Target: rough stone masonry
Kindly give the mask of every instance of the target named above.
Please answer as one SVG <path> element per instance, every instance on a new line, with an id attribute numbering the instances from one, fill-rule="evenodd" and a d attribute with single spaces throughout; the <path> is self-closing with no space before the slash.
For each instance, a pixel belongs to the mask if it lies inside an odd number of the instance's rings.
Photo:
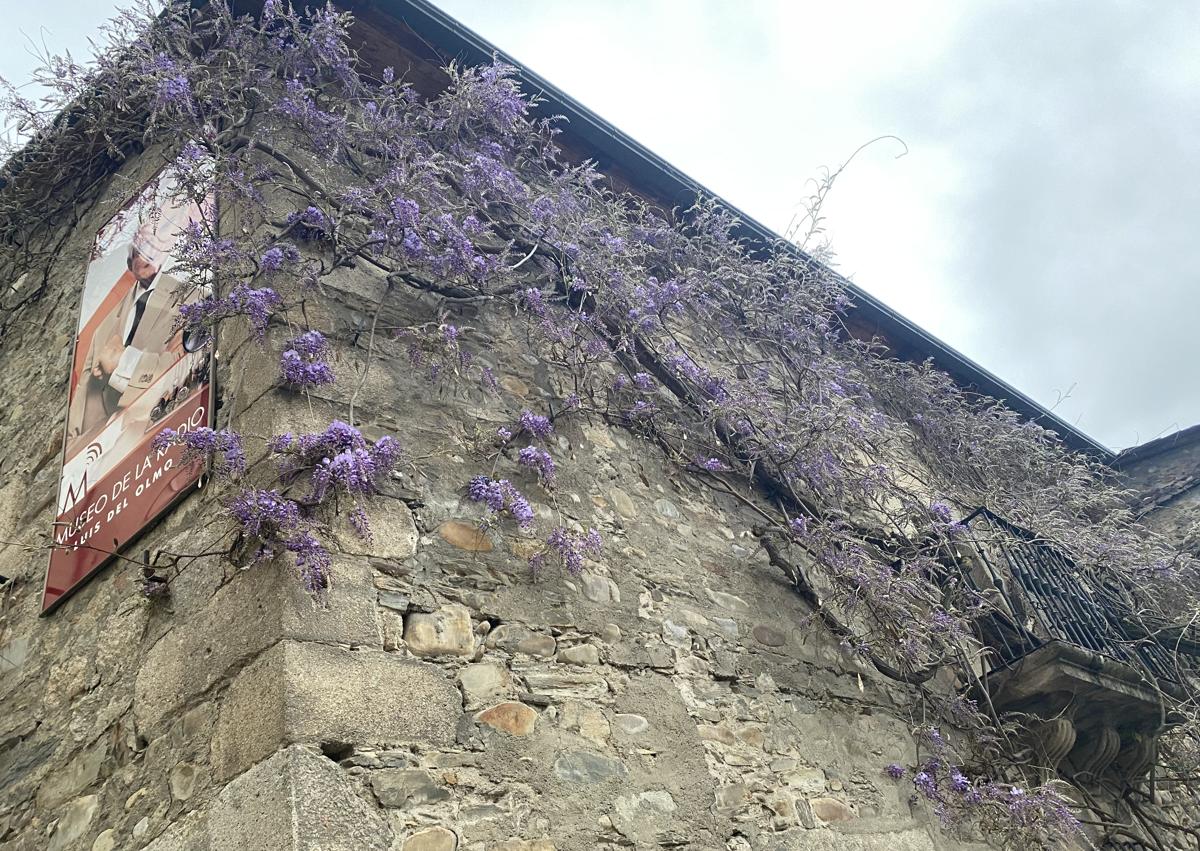
<path id="1" fill-rule="evenodd" d="M 327 606 L 316 606 L 283 563 L 241 570 L 210 557 L 174 578 L 166 604 L 141 598 L 137 565 L 114 563 L 49 618 L 37 617 L 45 550 L 34 549 L 52 520 L 65 375 L 79 279 L 94 232 L 123 201 L 111 191 L 82 216 L 50 273 L 52 293 L 20 322 L 0 350 L 4 372 L 27 380 L 0 385 L 0 540 L 0 574 L 7 577 L 0 618 L 0 843 L 3 849 L 382 849 L 427 850 L 655 848 L 734 849 L 928 849 L 949 847 L 880 766 L 916 758 L 910 731 L 890 711 L 904 697 L 841 652 L 752 542 L 734 533 L 754 521 L 740 504 L 671 474 L 675 467 L 623 431 L 579 419 L 557 430 L 560 502 L 606 537 L 605 555 L 575 580 L 556 570 L 531 573 L 522 539 L 479 532 L 480 510 L 462 498 L 472 428 L 511 421 L 514 411 L 539 404 L 550 391 L 547 369 L 524 350 L 509 316 L 480 312 L 470 318 L 504 382 L 500 397 L 466 386 L 434 392 L 399 349 L 372 366 L 359 404 L 365 432 L 397 434 L 421 473 L 400 472 L 369 508 L 375 543 L 341 536 Z M 248 434 L 330 420 L 351 390 L 338 384 L 308 402 L 276 387 L 254 366 L 262 350 L 248 343 L 221 363 L 222 399 Z M 136 545 L 138 550 L 188 551 L 202 543 L 221 506 L 205 489 L 190 496 Z M 333 275 L 325 323 L 344 322 L 373 302 L 383 282 L 364 269 Z M 425 319 L 435 305 L 413 298 L 396 321 Z M 335 363 L 350 372 L 364 352 L 344 348 Z M 150 161 L 133 161 L 121 176 L 147 176 Z"/>

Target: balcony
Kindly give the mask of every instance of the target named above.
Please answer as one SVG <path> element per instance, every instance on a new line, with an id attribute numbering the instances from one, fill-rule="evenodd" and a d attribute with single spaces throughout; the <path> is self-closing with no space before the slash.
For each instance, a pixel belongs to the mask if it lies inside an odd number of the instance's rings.
<path id="1" fill-rule="evenodd" d="M 1130 783 L 1141 780 L 1155 764 L 1157 736 L 1175 721 L 1167 706 L 1194 669 L 1181 669 L 1180 658 L 1190 664 L 1200 653 L 1200 643 L 1191 635 L 1172 634 L 1170 645 L 1182 653 L 1168 651 L 1158 630 L 1137 619 L 1123 590 L 1026 531 L 981 508 L 966 517 L 957 554 L 968 584 L 992 603 L 992 611 L 979 623 L 986 650 L 977 671 L 993 706 L 999 713 L 1023 713 L 1035 719 L 1031 725 L 1046 774 L 1060 773 L 1081 783 L 1096 784 L 1106 777 Z"/>

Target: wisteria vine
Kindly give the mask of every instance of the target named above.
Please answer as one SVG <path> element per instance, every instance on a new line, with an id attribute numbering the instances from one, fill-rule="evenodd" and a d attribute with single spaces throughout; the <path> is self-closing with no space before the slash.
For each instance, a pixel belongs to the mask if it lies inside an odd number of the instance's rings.
<path id="1" fill-rule="evenodd" d="M 963 516 L 982 505 L 1032 530 L 1131 592 L 1138 611 L 1155 624 L 1183 624 L 1198 611 L 1197 560 L 1137 524 L 1109 471 L 993 401 L 970 397 L 932 365 L 901 362 L 846 330 L 849 296 L 835 275 L 790 245 L 750 246 L 736 239 L 734 219 L 712 199 L 666 214 L 639 196 L 614 191 L 591 164 L 571 164 L 556 147 L 557 124 L 539 115 L 505 66 L 448 67 L 444 91 L 424 98 L 391 69 L 366 68 L 353 53 L 348 16 L 329 7 L 302 13 L 270 0 L 256 18 L 235 16 L 223 2 L 129 11 L 113 24 L 114 43 L 88 67 L 59 60 L 39 78 L 55 95 L 36 104 L 9 87 L 3 107 L 24 135 L 8 154 L 0 205 L 2 259 L 12 271 L 44 269 L 60 248 L 71 207 L 43 200 L 86 195 L 122 158 L 164 145 L 181 190 L 196 200 L 215 190 L 223 218 L 189 230 L 180 246 L 183 272 L 215 284 L 181 308 L 179 322 L 196 340 L 219 339 L 241 322 L 250 346 L 274 347 L 278 386 L 299 394 L 350 383 L 346 419 L 315 433 L 268 435 L 261 460 L 247 463 L 249 437 L 227 427 L 163 434 L 159 446 L 179 443 L 229 482 L 228 507 L 248 564 L 290 555 L 307 590 L 319 596 L 329 583 L 328 525 L 341 516 L 364 538 L 370 538 L 369 503 L 403 458 L 391 436 L 369 440 L 353 422 L 364 377 L 340 376 L 331 359 L 341 343 L 390 335 L 431 383 L 469 381 L 500 395 L 497 375 L 471 353 L 469 329 L 449 315 L 456 305 L 480 305 L 521 318 L 540 361 L 552 367 L 561 391 L 550 410 L 519 410 L 478 448 L 482 472 L 462 484 L 462 497 L 496 527 L 539 536 L 533 567 L 555 562 L 574 575 L 604 554 L 600 533 L 562 517 L 540 519 L 527 495 L 533 488 L 552 502 L 562 470 L 550 439 L 560 417 L 600 418 L 653 444 L 682 471 L 746 506 L 763 547 L 850 655 L 919 691 L 921 705 L 937 716 L 929 682 L 946 671 L 953 689 L 966 690 L 980 642 L 975 625 L 991 603 L 953 577 Z M 885 773 L 914 787 L 948 826 L 976 822 L 1008 843 L 1066 843 L 1079 835 L 1078 803 L 1043 783 L 1011 748 L 994 761 L 1007 722 L 973 705 L 962 718 L 939 717 L 955 734 L 921 732 L 934 751 L 918 766 L 888 766 Z M 322 332 L 309 321 L 303 305 L 320 300 L 326 277 L 356 263 L 376 272 L 386 284 L 365 327 Z M 443 311 L 423 324 L 387 327 L 387 306 L 419 295 L 441 299 Z M 10 317 L 45 293 L 43 284 L 5 295 L 0 312 Z M 1173 734 L 1186 746 L 1196 734 L 1180 723 Z M 1194 719 L 1194 704 L 1186 697 L 1174 709 Z"/>

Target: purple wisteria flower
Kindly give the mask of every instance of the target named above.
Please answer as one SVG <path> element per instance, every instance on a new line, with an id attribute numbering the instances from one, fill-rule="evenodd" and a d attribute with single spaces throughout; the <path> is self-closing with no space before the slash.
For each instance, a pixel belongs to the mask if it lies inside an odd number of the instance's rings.
<path id="1" fill-rule="evenodd" d="M 265 251 L 261 256 L 259 262 L 259 269 L 266 273 L 278 272 L 287 265 L 294 265 L 302 259 L 299 251 L 293 244 L 284 242 L 273 246 Z"/>
<path id="2" fill-rule="evenodd" d="M 730 469 L 720 458 L 699 456 L 693 460 L 693 465 L 697 468 L 709 472 L 726 472 Z"/>
<path id="3" fill-rule="evenodd" d="M 900 779 L 905 775 L 906 771 L 904 767 L 896 763 L 891 763 L 885 767 L 884 771 L 891 779 Z"/>
<path id="4" fill-rule="evenodd" d="M 303 531 L 284 540 L 284 547 L 295 556 L 295 561 L 305 588 L 312 595 L 319 596 L 328 588 L 330 570 L 332 566 L 332 559 L 327 550 L 320 543 L 311 532 Z"/>
<path id="5" fill-rule="evenodd" d="M 184 461 L 200 458 L 211 461 L 214 472 L 235 477 L 245 472 L 246 466 L 246 459 L 239 435 L 224 429 L 217 431 L 207 427 L 200 427 L 181 432 L 168 428 L 164 429 L 155 436 L 151 444 L 153 449 L 161 451 L 178 444 L 184 448 Z"/>
<path id="6" fill-rule="evenodd" d="M 519 422 L 520 428 L 535 438 L 544 439 L 548 437 L 553 430 L 553 426 L 549 418 L 541 415 L 535 414 L 528 410 L 523 410 L 520 416 Z"/>
<path id="7" fill-rule="evenodd" d="M 281 455 L 281 471 L 288 477 L 308 472 L 311 488 L 310 498 L 320 503 L 332 490 L 358 497 L 374 494 L 379 480 L 394 468 L 400 457 L 399 443 L 389 436 L 382 437 L 372 445 L 364 438 L 359 430 L 343 422 L 334 420 L 325 431 L 292 437 L 286 443 L 279 439 L 275 446 Z"/>
<path id="8" fill-rule="evenodd" d="M 932 798 L 936 796 L 937 792 L 937 784 L 933 775 L 926 771 L 920 771 L 914 776 L 913 783 L 916 788 L 928 797 Z"/>
<path id="9" fill-rule="evenodd" d="M 285 482 L 293 482 L 298 478 L 307 475 L 309 487 L 305 500 L 310 503 L 319 504 L 336 495 L 346 495 L 356 503 L 349 516 L 349 523 L 361 537 L 369 539 L 371 534 L 361 500 L 377 493 L 379 482 L 399 463 L 402 452 L 399 444 L 392 436 L 384 436 L 372 443 L 366 440 L 359 430 L 343 422 L 334 420 L 325 431 L 298 435 L 287 433 L 278 435 L 269 442 L 269 448 L 277 457 L 280 472 Z M 298 560 L 303 554 L 311 570 L 319 570 L 321 561 L 311 547 L 306 546 L 296 551 Z"/>
<path id="10" fill-rule="evenodd" d="M 232 238 L 218 236 L 202 222 L 193 220 L 184 227 L 177 244 L 180 257 L 184 262 L 195 268 L 207 271 L 228 271 L 232 274 L 237 274 L 243 264 L 248 258 L 247 252 Z"/>
<path id="11" fill-rule="evenodd" d="M 324 359 L 327 355 L 329 350 L 328 342 L 319 331 L 311 330 L 289 341 L 281 354 L 280 365 L 282 379 L 292 387 L 302 388 L 333 383 L 335 379 L 332 369 Z"/>
<path id="12" fill-rule="evenodd" d="M 938 500 L 931 503 L 929 507 L 929 514 L 938 522 L 944 524 L 950 524 L 952 521 L 952 509 L 946 502 Z"/>
<path id="13" fill-rule="evenodd" d="M 572 532 L 561 526 L 555 528 L 546 539 L 548 549 L 558 555 L 567 571 L 572 575 L 579 575 L 583 570 L 586 556 L 598 557 L 602 551 L 603 540 L 598 531 L 590 528 L 586 533 Z M 536 569 L 541 563 L 540 561 L 533 565 Z"/>
<path id="14" fill-rule="evenodd" d="M 307 528 L 298 503 L 283 496 L 276 490 L 249 489 L 238 495 L 230 505 L 230 510 L 242 532 L 261 542 L 253 561 L 265 561 L 283 550 L 292 553 L 304 587 L 309 593 L 319 597 L 328 586 L 332 560 L 328 552 Z"/>
<path id="15" fill-rule="evenodd" d="M 545 303 L 543 294 L 540 289 L 530 288 L 522 291 L 519 295 L 520 302 L 524 308 L 537 318 L 546 320 L 548 309 Z"/>
<path id="16" fill-rule="evenodd" d="M 417 201 L 408 198 L 396 197 L 389 205 L 392 217 L 400 227 L 415 231 L 419 225 L 420 207 Z"/>
<path id="17" fill-rule="evenodd" d="M 159 80 L 155 103 L 156 108 L 163 109 L 168 107 L 177 109 L 182 112 L 190 113 L 195 110 L 195 105 L 191 82 L 186 74 L 180 73 Z"/>
<path id="18" fill-rule="evenodd" d="M 556 470 L 555 464 L 552 457 L 547 451 L 532 445 L 530 445 L 521 449 L 518 454 L 518 464 L 532 469 L 537 472 L 539 480 L 544 486 L 549 487 L 553 486 Z"/>
<path id="19" fill-rule="evenodd" d="M 155 110 L 175 110 L 182 114 L 193 115 L 196 111 L 196 104 L 191 82 L 188 76 L 178 65 L 176 61 L 165 53 L 159 52 L 153 58 L 142 63 L 140 69 L 143 75 L 155 81 L 155 90 L 153 105 Z"/>
<path id="20" fill-rule="evenodd" d="M 534 513 L 532 507 L 526 498 L 506 479 L 494 480 L 482 475 L 474 478 L 469 482 L 467 495 L 472 501 L 482 503 L 495 514 L 508 513 L 518 524 L 521 529 L 529 529 L 534 523 Z"/>
<path id="21" fill-rule="evenodd" d="M 373 535 L 365 509 L 361 505 L 356 507 L 349 513 L 348 517 L 351 525 L 359 536 L 365 541 L 370 542 L 373 540 Z"/>
<path id="22" fill-rule="evenodd" d="M 181 305 L 179 309 L 180 326 L 199 335 L 199 341 L 206 341 L 211 338 L 211 328 L 222 319 L 238 316 L 245 316 L 256 334 L 260 336 L 264 333 L 274 311 L 282 302 L 281 297 L 271 288 L 250 288 L 246 283 L 239 283 L 225 296 L 209 295 L 195 302 Z"/>
<path id="23" fill-rule="evenodd" d="M 237 495 L 230 506 L 231 513 L 245 534 L 256 537 L 264 541 L 281 540 L 296 531 L 302 525 L 299 505 L 294 501 L 284 497 L 276 490 L 249 489 Z"/>

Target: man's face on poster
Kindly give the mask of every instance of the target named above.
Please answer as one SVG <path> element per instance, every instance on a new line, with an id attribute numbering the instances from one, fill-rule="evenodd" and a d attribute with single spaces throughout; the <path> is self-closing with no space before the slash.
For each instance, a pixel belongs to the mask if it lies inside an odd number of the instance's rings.
<path id="1" fill-rule="evenodd" d="M 131 246 L 128 263 L 128 268 L 139 283 L 145 284 L 150 282 L 159 272 L 159 264 L 146 258 L 135 248 Z"/>

